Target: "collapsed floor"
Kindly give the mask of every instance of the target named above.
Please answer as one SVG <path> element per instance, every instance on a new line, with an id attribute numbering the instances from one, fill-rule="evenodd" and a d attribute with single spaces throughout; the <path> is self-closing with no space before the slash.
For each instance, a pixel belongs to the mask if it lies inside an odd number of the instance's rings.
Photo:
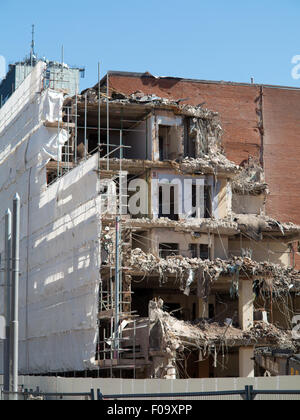
<path id="1" fill-rule="evenodd" d="M 271 264 L 267 262 L 259 263 L 246 257 L 235 257 L 227 261 L 219 259 L 212 261 L 195 258 L 186 258 L 179 256 L 170 256 L 166 259 L 157 257 L 152 254 L 145 254 L 141 249 L 134 249 L 131 253 L 131 257 L 130 264 L 131 268 L 143 273 L 145 275 L 158 274 L 162 283 L 168 275 L 173 275 L 180 282 L 181 290 L 186 291 L 194 281 L 201 282 L 202 288 L 207 293 L 199 296 L 206 297 L 210 286 L 217 281 L 220 276 L 231 276 L 236 279 L 240 276 L 255 277 L 265 284 L 268 282 L 264 279 L 273 279 L 272 283 L 273 293 L 277 294 L 289 292 L 292 288 L 296 290 L 300 290 L 300 272 L 290 267 L 285 268 L 275 264 Z M 270 291 L 270 281 L 265 288 Z"/>
<path id="2" fill-rule="evenodd" d="M 165 311 L 163 309 L 164 302 L 160 299 L 157 301 L 151 301 L 149 305 L 150 307 L 150 318 L 154 325 L 159 324 L 161 331 L 161 350 L 168 348 L 173 351 L 183 351 L 185 347 L 195 347 L 198 349 L 204 349 L 224 346 L 225 348 L 229 347 L 250 346 L 274 346 L 278 349 L 289 349 L 295 351 L 299 346 L 293 338 L 291 332 L 280 330 L 271 324 L 260 321 L 255 322 L 255 325 L 250 329 L 246 331 L 233 327 L 230 322 L 219 323 L 211 322 L 204 320 L 196 320 L 192 322 L 187 322 L 179 320 Z"/>
<path id="3" fill-rule="evenodd" d="M 293 353 L 299 351 L 299 346 L 293 338 L 291 333 L 281 330 L 270 324 L 263 322 L 256 322 L 252 328 L 246 331 L 233 327 L 228 319 L 224 324 L 199 320 L 192 322 L 180 321 L 163 310 L 163 301 L 159 299 L 149 303 L 150 321 L 150 342 L 153 347 L 151 351 L 153 357 L 152 376 L 170 379 L 176 376 L 189 377 L 186 361 L 190 354 L 195 354 L 190 372 L 192 376 L 197 366 L 203 371 L 203 366 L 208 365 L 208 371 L 210 365 L 215 368 L 219 367 L 219 372 L 227 370 L 226 366 L 229 353 L 239 348 L 255 347 L 254 357 L 258 356 L 266 347 L 270 348 L 274 347 L 278 353 L 282 350 Z M 182 370 L 182 365 L 186 366 Z"/>

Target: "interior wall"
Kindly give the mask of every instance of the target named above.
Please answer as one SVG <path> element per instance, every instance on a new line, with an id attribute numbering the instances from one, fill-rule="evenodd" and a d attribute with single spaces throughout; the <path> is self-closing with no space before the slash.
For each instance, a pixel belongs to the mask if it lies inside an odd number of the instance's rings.
<path id="1" fill-rule="evenodd" d="M 225 351 L 224 356 L 220 353 L 217 358 L 217 366 L 214 370 L 214 377 L 219 378 L 227 378 L 238 377 L 239 375 L 239 356 L 238 352 L 231 352 L 227 355 Z"/>
<path id="2" fill-rule="evenodd" d="M 225 319 L 228 318 L 233 320 L 234 325 L 238 325 L 238 299 L 236 298 L 232 298 L 229 294 L 230 283 L 229 285 L 228 283 L 228 292 L 226 293 L 216 293 L 215 298 L 215 314 L 214 321 L 219 322 L 224 322 Z"/>
<path id="3" fill-rule="evenodd" d="M 259 241 L 249 240 L 243 236 L 242 241 L 238 240 L 229 240 L 229 254 L 237 256 L 241 255 L 241 248 L 247 249 L 251 249 L 253 251 L 252 255 L 252 259 L 259 262 L 267 261 L 271 263 L 278 264 L 285 266 L 290 266 L 290 250 L 288 245 L 278 239 L 279 240 L 265 240 Z"/>
<path id="4" fill-rule="evenodd" d="M 232 211 L 237 214 L 258 214 L 256 215 L 264 214 L 264 207 L 265 197 L 263 194 L 259 195 L 245 195 L 233 194 L 232 199 Z"/>
<path id="5" fill-rule="evenodd" d="M 275 299 L 272 303 L 268 297 L 260 297 L 255 300 L 254 304 L 256 309 L 264 309 L 267 313 L 268 321 L 273 324 L 280 328 L 290 330 L 292 327 L 292 319 L 294 310 L 297 314 L 295 302 L 291 296 L 287 295 L 288 296 L 282 296 L 281 299 Z"/>
<path id="6" fill-rule="evenodd" d="M 188 256 L 189 252 L 189 244 L 209 244 L 209 238 L 207 234 L 201 234 L 200 238 L 195 238 L 192 234 L 188 233 L 183 233 L 177 232 L 164 228 L 153 228 L 149 234 L 149 239 L 150 243 L 149 244 L 151 252 L 152 252 L 158 255 L 159 245 L 161 243 L 179 243 L 179 250 L 183 252 L 183 256 Z"/>
<path id="7" fill-rule="evenodd" d="M 123 132 L 123 144 L 127 146 L 131 146 L 131 149 L 125 148 L 124 151 L 124 157 L 128 159 L 147 159 L 147 130 L 146 132 L 147 127 L 146 120 L 134 126 L 133 130 L 140 130 L 138 131 L 129 131 Z"/>
<path id="8" fill-rule="evenodd" d="M 214 244 L 214 258 L 228 259 L 228 236 L 220 235 L 215 235 Z"/>
<path id="9" fill-rule="evenodd" d="M 217 188 L 217 195 L 213 198 L 215 198 L 216 203 L 214 211 L 215 217 L 219 218 L 220 219 L 227 217 L 231 212 L 231 204 L 232 200 L 231 189 L 228 183 L 227 179 L 222 178 L 217 181 L 216 190 Z"/>
<path id="10" fill-rule="evenodd" d="M 153 160 L 157 161 L 160 160 L 159 151 L 159 125 L 167 126 L 171 127 L 170 134 L 173 137 L 170 141 L 171 149 L 170 147 L 171 159 L 183 157 L 184 153 L 184 133 L 183 120 L 181 116 L 175 116 L 172 112 L 164 111 L 156 111 L 154 119 L 153 136 L 152 135 L 153 147 Z"/>

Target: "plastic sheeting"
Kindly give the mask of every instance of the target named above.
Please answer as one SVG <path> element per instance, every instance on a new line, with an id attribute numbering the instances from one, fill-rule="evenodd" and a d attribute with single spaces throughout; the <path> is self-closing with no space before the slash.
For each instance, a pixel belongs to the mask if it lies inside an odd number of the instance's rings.
<path id="1" fill-rule="evenodd" d="M 43 66 L 37 65 L 28 78 L 35 81 L 34 89 L 24 90 L 24 86 L 30 84 L 27 78 L 5 105 L 5 109 L 0 118 L 6 116 L 6 122 L 0 119 L 0 208 L 0 237 L 4 239 L 4 216 L 6 208 L 12 205 L 12 198 L 17 191 L 21 197 L 21 220 L 19 318 L 19 336 L 20 340 L 19 365 L 20 373 L 44 373 L 53 371 L 84 370 L 90 366 L 95 354 L 97 334 L 98 292 L 100 260 L 100 199 L 97 172 L 97 154 L 48 187 L 46 183 L 46 164 L 51 159 L 60 159 L 62 145 L 68 138 L 65 130 L 46 128 L 43 121 L 60 121 L 63 94 L 49 90 L 39 93 L 37 86 L 41 85 Z M 9 116 L 8 104 L 14 105 L 16 98 L 20 99 L 20 88 L 23 93 L 23 105 L 17 114 Z M 0 287 L 0 313 L 3 306 L 3 289 Z M 3 256 L 4 240 L 0 244 L 0 251 Z M 0 367 L 3 359 L 0 354 Z"/>

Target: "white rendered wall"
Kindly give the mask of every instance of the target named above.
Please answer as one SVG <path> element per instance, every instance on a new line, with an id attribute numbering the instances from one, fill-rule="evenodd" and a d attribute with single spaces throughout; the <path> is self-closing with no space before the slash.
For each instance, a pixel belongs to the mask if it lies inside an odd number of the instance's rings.
<path id="1" fill-rule="evenodd" d="M 51 129 L 44 127 L 44 121 L 56 121 L 61 119 L 62 94 L 51 90 L 40 91 L 43 68 L 42 64 L 38 64 L 3 107 L 0 114 L 0 230 L 0 251 L 4 259 L 4 214 L 6 209 L 12 206 L 13 197 L 17 191 L 21 198 L 21 222 L 19 320 L 20 345 L 19 349 L 20 373 L 44 373 L 52 371 L 82 370 L 90 366 L 95 353 L 98 304 L 97 293 L 99 281 L 100 253 L 99 239 L 100 235 L 100 202 L 98 197 L 97 154 L 48 187 L 46 183 L 46 165 L 50 159 L 60 159 L 62 145 L 68 138 L 65 130 Z M 0 288 L 0 313 L 3 308 L 3 288 Z M 0 366 L 2 372 L 2 344 L 0 344 Z M 19 112 L 10 112 L 9 106 L 13 108 L 17 104 Z"/>

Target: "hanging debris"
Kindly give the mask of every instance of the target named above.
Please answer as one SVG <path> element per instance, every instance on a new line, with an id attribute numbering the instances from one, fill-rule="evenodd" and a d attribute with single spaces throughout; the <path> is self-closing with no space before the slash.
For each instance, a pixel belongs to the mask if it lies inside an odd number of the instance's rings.
<path id="1" fill-rule="evenodd" d="M 300 289 L 300 272 L 290 267 L 285 267 L 267 262 L 257 262 L 245 257 L 234 257 L 229 260 L 223 260 L 218 258 L 212 261 L 198 258 L 188 258 L 181 256 L 169 256 L 165 259 L 156 256 L 150 253 L 146 254 L 141 249 L 137 248 L 131 251 L 130 266 L 131 270 L 142 272 L 146 275 L 158 275 L 161 283 L 166 282 L 168 276 L 172 276 L 180 281 L 180 289 L 184 291 L 187 286 L 187 279 L 190 279 L 190 270 L 195 271 L 195 280 L 204 275 L 205 275 L 205 282 L 211 285 L 217 281 L 220 276 L 229 276 L 233 277 L 237 271 L 245 277 L 258 278 L 264 283 L 264 279 L 273 278 L 273 287 L 274 293 L 280 294 L 289 292 L 292 288 L 296 290 Z"/>
<path id="2" fill-rule="evenodd" d="M 270 217 L 264 215 L 242 214 L 233 214 L 233 221 L 237 223 L 239 228 L 243 232 L 247 232 L 253 239 L 257 240 L 262 239 L 262 234 L 270 232 L 280 232 L 281 236 L 294 235 L 299 235 L 300 231 L 300 226 L 293 223 L 282 223 Z"/>
<path id="3" fill-rule="evenodd" d="M 233 193 L 242 195 L 247 194 L 252 195 L 269 194 L 268 185 L 265 181 L 264 176 L 264 171 L 260 164 L 254 159 L 250 157 L 248 161 L 241 165 L 241 169 L 234 179 L 233 178 L 232 187 Z"/>

